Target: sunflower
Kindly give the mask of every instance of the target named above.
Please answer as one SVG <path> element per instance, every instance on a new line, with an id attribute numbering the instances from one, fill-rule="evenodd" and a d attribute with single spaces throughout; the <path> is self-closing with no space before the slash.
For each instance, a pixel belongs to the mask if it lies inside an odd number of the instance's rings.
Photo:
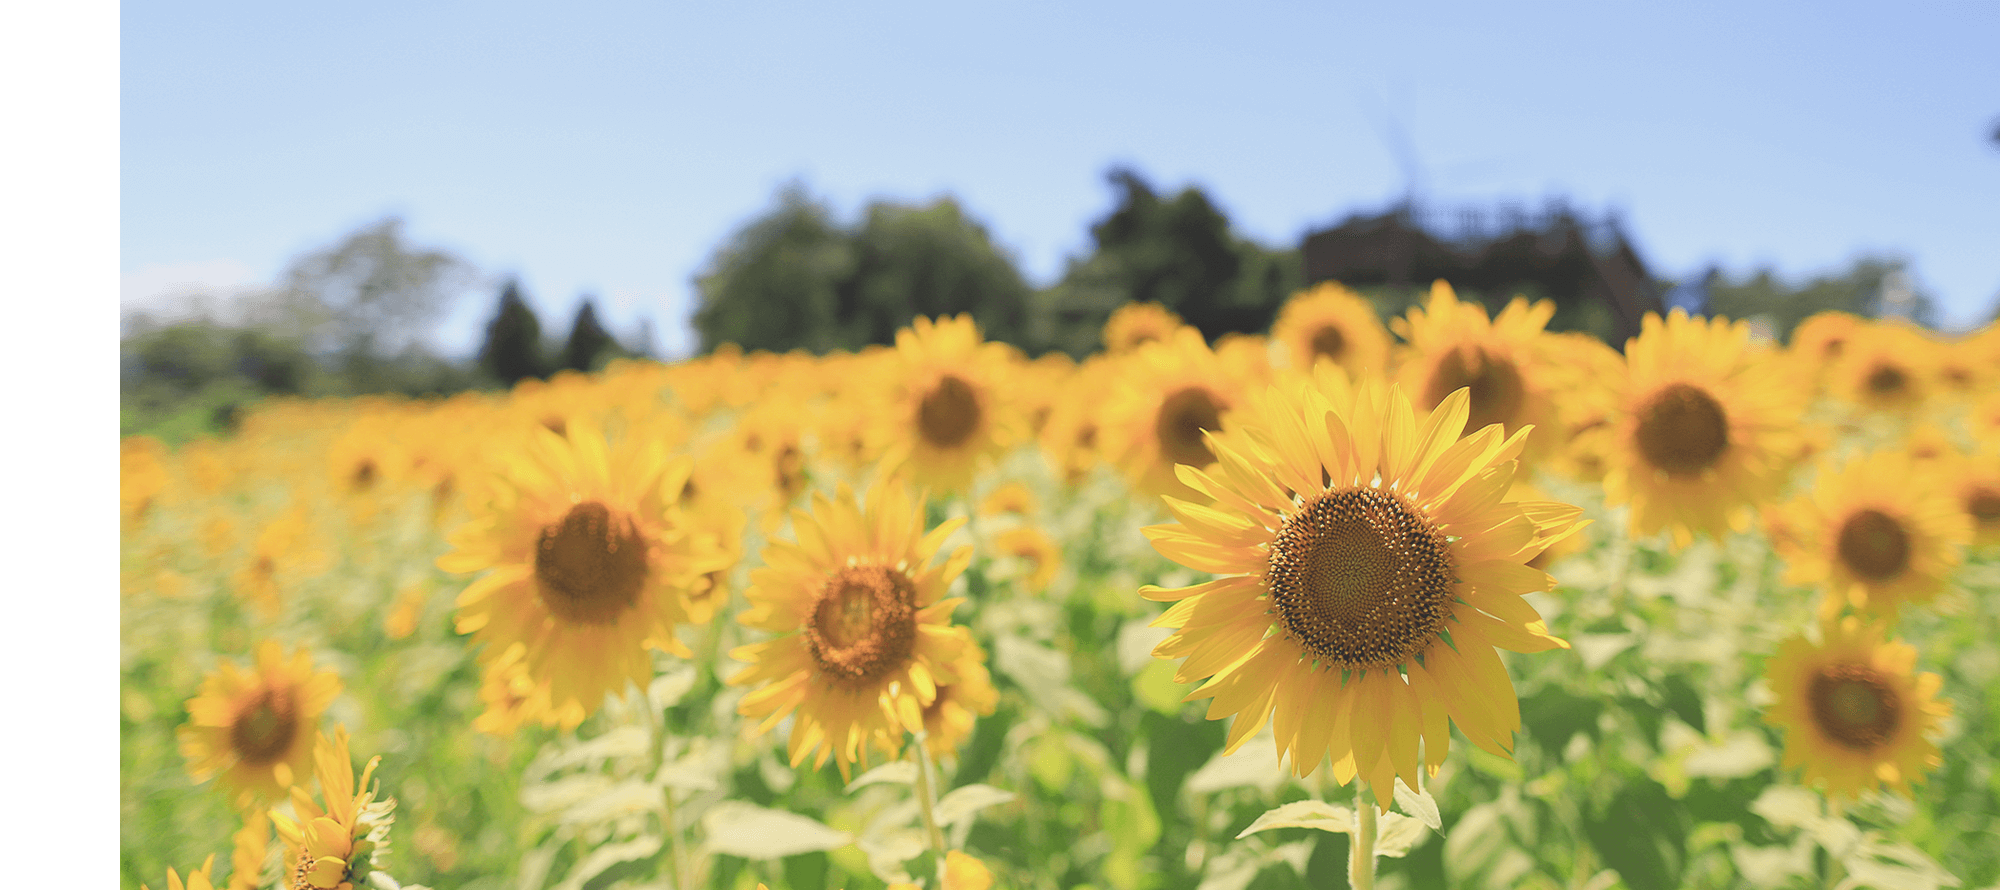
<path id="1" fill-rule="evenodd" d="M 1215 462 L 1202 433 L 1223 429 L 1223 416 L 1241 400 L 1244 387 L 1239 379 L 1229 373 L 1193 328 L 1180 331 L 1168 342 L 1149 344 L 1118 361 L 1116 384 L 1103 409 L 1102 433 L 1111 439 L 1107 445 L 1139 491 L 1190 497 L 1193 493 L 1175 478 L 1176 465 L 1204 468 Z"/>
<path id="2" fill-rule="evenodd" d="M 1157 302 L 1128 302 L 1112 312 L 1103 328 L 1102 337 L 1106 353 L 1115 355 L 1129 352 L 1146 343 L 1167 340 L 1179 329 L 1185 326 L 1180 317 Z"/>
<path id="3" fill-rule="evenodd" d="M 937 684 L 935 697 L 922 711 L 927 750 L 938 760 L 955 755 L 959 747 L 970 738 L 976 716 L 991 716 L 997 704 L 998 695 L 985 665 L 986 653 L 975 643 L 969 643 L 953 667 L 957 677 L 957 681 Z"/>
<path id="4" fill-rule="evenodd" d="M 270 817 L 284 848 L 284 874 L 291 890 L 347 890 L 366 885 L 369 874 L 385 857 L 393 800 L 375 801 L 375 791 L 367 786 L 382 757 L 376 756 L 366 764 L 357 783 L 352 769 L 346 728 L 338 726 L 331 738 L 322 732 L 315 747 L 316 774 L 323 809 L 301 785 L 291 789 L 295 818 L 273 812 Z"/>
<path id="5" fill-rule="evenodd" d="M 913 483 L 950 491 L 966 491 L 977 466 L 995 457 L 1018 438 L 1018 418 L 1009 389 L 1009 349 L 1003 344 L 984 341 L 969 314 L 935 321 L 921 317 L 897 333 L 894 387 L 876 431 L 886 438 L 880 450 L 891 469 L 906 467 Z"/>
<path id="6" fill-rule="evenodd" d="M 1837 395 L 1855 408 L 1874 412 L 1912 413 L 1925 402 L 1936 375 L 1933 358 L 1935 347 L 1923 333 L 1904 323 L 1884 322 L 1861 329 L 1847 342 L 1840 359 L 1830 371 Z"/>
<path id="7" fill-rule="evenodd" d="M 456 629 L 484 647 L 483 662 L 497 657 L 515 642 L 525 643 L 524 666 L 535 684 L 548 684 L 551 710 L 546 719 L 571 730 L 629 681 L 644 688 L 652 673 L 651 647 L 686 657 L 690 653 L 674 631 L 688 617 L 687 595 L 705 573 L 725 566 L 713 537 L 687 524 L 676 501 L 692 466 L 687 458 L 668 459 L 663 449 L 630 436 L 612 450 L 591 422 L 580 416 L 569 419 L 566 437 L 536 428 L 524 452 L 507 456 L 502 473 L 491 480 L 482 514 L 461 526 L 450 538 L 454 550 L 436 560 L 443 571 L 464 574 L 490 570 L 458 595 Z"/>
<path id="8" fill-rule="evenodd" d="M 1060 552 L 1048 535 L 1033 526 L 1020 525 L 994 535 L 992 546 L 997 555 L 1010 556 L 1026 561 L 1029 568 L 1023 581 L 1029 590 L 1037 592 L 1045 590 L 1060 566 Z"/>
<path id="9" fill-rule="evenodd" d="M 1957 502 L 1970 523 L 1975 547 L 1989 548 L 2000 544 L 2000 447 L 1989 445 L 1982 450 L 1955 458 L 1945 477 Z"/>
<path id="10" fill-rule="evenodd" d="M 1272 338 L 1283 344 L 1295 368 L 1308 371 L 1320 359 L 1332 361 L 1356 377 L 1386 374 L 1390 340 L 1373 304 L 1337 283 L 1328 281 L 1294 295 L 1284 304 L 1272 328 Z"/>
<path id="11" fill-rule="evenodd" d="M 1810 495 L 1786 505 L 1787 517 L 1778 524 L 1788 531 L 1772 541 L 1789 565 L 1787 582 L 1826 586 L 1821 617 L 1832 618 L 1845 603 L 1892 624 L 1901 605 L 1927 603 L 1941 590 L 1961 562 L 1971 534 L 1970 521 L 1952 499 L 1936 468 L 1919 467 L 1900 451 L 1880 451 L 1838 466 L 1822 468 Z"/>
<path id="12" fill-rule="evenodd" d="M 1491 423 L 1501 423 L 1507 436 L 1531 426 L 1540 430 L 1528 439 L 1521 460 L 1532 467 L 1561 444 L 1561 432 L 1548 364 L 1542 355 L 1548 344 L 1544 330 L 1556 307 L 1547 299 L 1531 304 L 1517 296 L 1497 317 L 1490 320 L 1483 305 L 1458 300 L 1449 284 L 1442 280 L 1434 283 L 1428 304 L 1391 321 L 1392 328 L 1407 341 L 1397 378 L 1412 397 L 1416 410 L 1433 410 L 1447 395 L 1463 387 L 1471 390 L 1469 429 L 1478 430 Z"/>
<path id="13" fill-rule="evenodd" d="M 169 477 L 167 469 L 168 452 L 162 443 L 150 436 L 127 436 L 121 439 L 120 488 L 121 518 L 127 524 L 136 522 L 147 514 L 167 485 Z"/>
<path id="14" fill-rule="evenodd" d="M 794 510 L 795 544 L 772 542 L 764 551 L 765 566 L 754 571 L 746 594 L 751 608 L 738 617 L 743 625 L 783 636 L 732 650 L 732 657 L 750 664 L 729 679 L 731 685 L 758 686 L 739 702 L 738 714 L 762 718 L 761 733 L 796 712 L 788 752 L 794 767 L 816 752 L 815 769 L 833 755 L 844 777 L 856 761 L 867 766 L 871 746 L 892 755 L 900 751 L 903 732 L 922 729 L 922 709 L 937 699 L 937 686 L 960 681 L 955 664 L 972 642 L 967 631 L 950 623 L 950 612 L 961 600 L 942 598 L 946 589 L 971 560 L 971 547 L 960 547 L 941 565 L 930 564 L 941 544 L 964 520 L 953 518 L 925 534 L 922 501 L 912 501 L 897 482 L 880 481 L 868 492 L 865 512 L 844 482 L 833 499 L 815 491 L 810 512 Z"/>
<path id="15" fill-rule="evenodd" d="M 226 890 L 254 890 L 263 884 L 263 873 L 272 834 L 272 828 L 268 810 L 259 808 L 247 814 L 243 827 L 236 832 L 232 839 L 233 846 L 231 860 L 232 868 Z"/>
<path id="16" fill-rule="evenodd" d="M 1951 709 L 1949 700 L 1935 700 L 1942 681 L 1935 673 L 1912 674 L 1917 651 L 1901 641 L 1885 641 L 1883 627 L 1851 617 L 1823 626 L 1824 641 L 1816 645 L 1799 636 L 1786 641 L 1766 665 L 1766 680 L 1776 698 L 1764 720 L 1785 730 L 1784 767 L 1803 767 L 1803 781 L 1809 785 L 1823 781 L 1829 798 L 1851 798 L 1884 784 L 1908 793 L 1910 784 L 1941 763 L 1939 750 L 1928 738 Z"/>
<path id="17" fill-rule="evenodd" d="M 992 491 L 980 501 L 978 513 L 983 516 L 1013 515 L 1022 516 L 1032 514 L 1036 509 L 1036 501 L 1032 492 L 1020 481 L 1011 481 Z"/>
<path id="18" fill-rule="evenodd" d="M 549 707 L 548 684 L 537 684 L 527 671 L 525 661 L 526 645 L 515 641 L 495 657 L 482 666 L 479 696 L 486 707 L 472 723 L 473 729 L 500 737 L 510 736 L 523 722 L 533 721 L 548 723 L 557 722 Z"/>
<path id="19" fill-rule="evenodd" d="M 1578 508 L 1550 502 L 1506 501 L 1527 429 L 1506 437 L 1493 425 L 1462 438 L 1471 396 L 1461 388 L 1421 420 L 1400 390 L 1369 381 L 1350 388 L 1299 382 L 1261 399 L 1241 428 L 1208 437 L 1219 463 L 1211 472 L 1182 468 L 1181 479 L 1216 503 L 1211 507 L 1166 498 L 1178 522 L 1144 529 L 1158 551 L 1184 566 L 1224 577 L 1182 589 L 1142 588 L 1144 598 L 1175 603 L 1154 624 L 1176 629 L 1152 654 L 1163 659 L 1186 658 L 1174 677 L 1180 683 L 1208 677 L 1187 699 L 1212 698 L 1207 717 L 1236 716 L 1227 739 L 1232 752 L 1269 721 L 1279 750 L 1302 778 L 1330 756 L 1337 781 L 1365 777 L 1382 801 L 1396 776 L 1415 789 L 1420 761 L 1433 776 L 1446 757 L 1449 719 L 1480 748 L 1507 757 L 1520 722 L 1517 698 L 1495 647 L 1530 653 L 1569 645 L 1551 634 L 1523 594 L 1553 587 L 1551 576 L 1524 564 L 1580 525 Z"/>
<path id="20" fill-rule="evenodd" d="M 315 671 L 310 654 L 302 647 L 287 659 L 276 641 L 264 641 L 256 650 L 254 670 L 246 670 L 226 661 L 205 678 L 200 694 L 187 701 L 188 722 L 178 729 L 178 739 L 191 776 L 199 783 L 219 775 L 242 807 L 278 801 L 295 781 L 303 779 L 310 754 L 310 735 L 324 711 L 341 692 L 341 679 L 331 671 Z"/>
<path id="21" fill-rule="evenodd" d="M 1099 353 L 1089 357 L 1080 365 L 1051 405 L 1051 413 L 1039 436 L 1043 457 L 1068 485 L 1077 485 L 1106 459 L 1106 444 L 1098 396 L 1115 384 L 1122 362 L 1112 360 Z"/>
<path id="22" fill-rule="evenodd" d="M 1627 344 L 1621 407 L 1602 431 L 1607 468 L 1604 484 L 1607 505 L 1631 504 L 1630 529 L 1635 538 L 1670 530 L 1676 547 L 1685 547 L 1697 533 L 1720 537 L 1725 531 L 1748 529 L 1756 507 L 1774 498 L 1786 483 L 1796 446 L 1797 407 L 1802 400 L 1763 353 L 1753 350 L 1747 323 L 1693 318 L 1676 309 L 1664 321 L 1649 313 L 1642 322 L 1642 333 Z"/>

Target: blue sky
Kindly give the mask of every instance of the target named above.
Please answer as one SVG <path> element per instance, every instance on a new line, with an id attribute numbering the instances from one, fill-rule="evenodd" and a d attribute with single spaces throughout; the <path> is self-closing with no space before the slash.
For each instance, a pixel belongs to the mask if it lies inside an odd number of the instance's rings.
<path id="1" fill-rule="evenodd" d="M 1955 324 L 1982 318 L 2000 298 L 2000 154 L 1987 137 L 2000 119 L 2000 3 L 1365 4 L 1343 3 L 593 3 L 284 4 L 198 1 L 121 7 L 121 303 L 154 306 L 190 284 L 221 288 L 272 281 L 294 257 L 393 213 L 416 244 L 452 249 L 492 276 L 519 275 L 546 325 L 564 331 L 582 293 L 592 293 L 613 332 L 628 336 L 645 315 L 670 353 L 687 349 L 694 278 L 715 248 L 795 178 L 850 220 L 873 197 L 919 202 L 950 192 L 1041 285 L 1088 248 L 1088 224 L 1111 207 L 1105 169 L 1128 163 L 1163 190 L 1200 184 L 1247 236 L 1275 245 L 1396 199 L 1413 183 L 1391 147 L 1398 127 L 1414 150 L 1422 193 L 1438 203 L 1527 202 L 1561 194 L 1587 210 L 1616 210 L 1656 275 L 1690 276 L 1711 262 L 1737 274 L 1765 264 L 1794 279 L 1842 268 L 1859 252 L 1902 255 Z M 491 288 L 466 294 L 434 339 L 450 353 L 470 353 L 495 299 Z"/>

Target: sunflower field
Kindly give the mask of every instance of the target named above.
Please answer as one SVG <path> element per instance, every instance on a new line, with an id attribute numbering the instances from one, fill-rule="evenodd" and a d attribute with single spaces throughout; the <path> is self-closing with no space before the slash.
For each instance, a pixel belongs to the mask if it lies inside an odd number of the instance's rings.
<path id="1" fill-rule="evenodd" d="M 1294 296 L 1268 335 L 1205 339 L 1157 305 L 1129 305 L 1113 315 L 1097 355 L 1029 359 L 960 318 L 915 318 L 890 347 L 822 355 L 720 352 L 677 363 L 634 362 L 440 400 L 269 400 L 247 409 L 235 434 L 170 448 L 142 435 L 123 440 L 121 471 L 121 881 L 126 888 L 530 888 L 1278 890 L 1282 888 L 1911 888 L 2000 886 L 2000 385 L 2000 330 L 1950 338 L 1902 324 L 1824 312 L 1777 346 L 1724 318 L 1652 317 L 1621 351 L 1584 335 L 1547 332 L 1552 306 L 1519 300 L 1493 315 L 1437 284 L 1427 302 L 1384 326 L 1368 302 L 1332 284 Z"/>

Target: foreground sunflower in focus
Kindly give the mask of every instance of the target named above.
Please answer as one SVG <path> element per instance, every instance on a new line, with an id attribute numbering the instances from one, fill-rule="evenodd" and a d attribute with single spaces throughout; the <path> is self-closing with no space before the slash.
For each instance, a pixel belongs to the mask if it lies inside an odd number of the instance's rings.
<path id="1" fill-rule="evenodd" d="M 1664 321 L 1652 313 L 1643 318 L 1641 335 L 1627 344 L 1621 408 L 1601 432 L 1604 436 L 1606 505 L 1631 504 L 1630 529 L 1635 538 L 1670 530 L 1676 547 L 1686 547 L 1695 535 L 1748 529 L 1755 508 L 1776 498 L 1787 479 L 1798 444 L 1798 407 L 1805 399 L 1764 354 L 1752 348 L 1748 323 L 1692 318 L 1676 308 Z"/>
<path id="2" fill-rule="evenodd" d="M 630 437 L 613 450 L 591 423 L 572 419 L 562 437 L 538 426 L 522 452 L 505 458 L 502 475 L 492 481 L 483 510 L 451 536 L 454 550 L 436 560 L 443 571 L 466 574 L 490 569 L 458 596 L 457 632 L 473 634 L 488 666 L 516 643 L 524 644 L 520 665 L 534 684 L 548 686 L 542 721 L 571 730 L 629 681 L 643 689 L 652 676 L 652 647 L 685 657 L 691 653 L 675 636 L 675 626 L 687 619 L 689 590 L 727 563 L 713 538 L 686 522 L 676 502 L 692 466 L 686 458 L 670 460 L 663 450 Z"/>
<path id="3" fill-rule="evenodd" d="M 961 547 L 939 566 L 930 564 L 943 542 L 965 520 L 952 519 L 925 533 L 923 504 L 904 493 L 898 482 L 878 482 L 867 494 L 865 511 L 844 482 L 833 499 L 815 492 L 811 511 L 792 511 L 797 543 L 772 542 L 764 550 L 765 565 L 752 573 L 741 624 L 781 636 L 734 649 L 730 656 L 750 664 L 727 681 L 732 685 L 758 686 L 739 702 L 739 715 L 762 718 L 761 733 L 796 712 L 789 742 L 789 760 L 794 767 L 816 752 L 815 769 L 833 755 L 845 777 L 857 761 L 867 766 L 871 748 L 892 756 L 901 751 L 903 735 L 924 730 L 924 711 L 939 699 L 939 687 L 962 682 L 957 664 L 972 644 L 968 631 L 949 622 L 958 599 L 944 599 L 944 592 L 971 560 L 971 547 Z"/>
<path id="4" fill-rule="evenodd" d="M 1569 645 L 1551 634 L 1523 594 L 1553 587 L 1551 576 L 1525 563 L 1582 525 L 1578 508 L 1550 502 L 1506 500 L 1527 428 L 1505 437 L 1495 424 L 1462 438 L 1471 395 L 1460 388 L 1422 419 L 1399 389 L 1370 382 L 1351 388 L 1332 366 L 1322 365 L 1315 381 L 1272 390 L 1243 415 L 1243 426 L 1208 438 L 1218 463 L 1211 471 L 1182 468 L 1181 480 L 1215 502 L 1209 507 L 1166 498 L 1178 522 L 1144 529 L 1158 551 L 1183 565 L 1223 577 L 1182 589 L 1142 588 L 1145 598 L 1175 603 L 1154 624 L 1177 629 L 1153 651 L 1158 658 L 1185 658 L 1175 680 L 1208 679 L 1188 699 L 1212 698 L 1208 718 L 1236 717 L 1227 741 L 1232 752 L 1268 722 L 1298 776 L 1310 775 L 1327 756 L 1340 783 L 1360 775 L 1384 801 L 1395 777 L 1416 788 L 1420 760 L 1435 775 L 1448 749 L 1448 717 L 1479 748 L 1507 757 L 1520 722 L 1517 698 L 1495 647 L 1530 653 Z"/>
<path id="5" fill-rule="evenodd" d="M 190 720 L 178 730 L 179 743 L 192 777 L 199 783 L 219 774 L 240 807 L 278 802 L 295 781 L 303 780 L 311 753 L 311 738 L 320 718 L 343 688 L 338 675 L 330 671 L 315 671 L 310 653 L 301 647 L 288 658 L 275 641 L 264 641 L 256 651 L 254 668 L 248 671 L 226 661 L 205 679 L 200 694 L 186 702 Z"/>
<path id="6" fill-rule="evenodd" d="M 1935 699 L 1942 679 L 1935 673 L 1913 674 L 1916 649 L 1900 641 L 1885 641 L 1881 624 L 1864 624 L 1858 616 L 1823 625 L 1824 639 L 1817 645 L 1799 636 L 1786 641 L 1767 665 L 1766 678 L 1776 699 L 1765 721 L 1785 730 L 1784 767 L 1801 767 L 1805 785 L 1822 781 L 1830 798 L 1851 798 L 1884 784 L 1907 793 L 1911 784 L 1940 763 L 1939 749 L 1928 738 L 1951 709 L 1950 701 Z"/>

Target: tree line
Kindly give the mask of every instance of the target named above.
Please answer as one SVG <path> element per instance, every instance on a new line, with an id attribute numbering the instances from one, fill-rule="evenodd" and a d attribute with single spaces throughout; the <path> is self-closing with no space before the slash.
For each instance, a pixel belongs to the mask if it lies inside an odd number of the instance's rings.
<path id="1" fill-rule="evenodd" d="M 1263 246 L 1237 232 L 1222 209 L 1197 185 L 1164 193 L 1131 168 L 1107 172 L 1114 206 L 1090 226 L 1090 253 L 1069 260 L 1059 281 L 1034 288 L 984 227 L 948 195 L 922 204 L 875 200 L 848 224 L 796 182 L 780 189 L 771 206 L 749 220 L 716 249 L 694 281 L 697 302 L 691 321 L 703 354 L 729 342 L 748 350 L 857 350 L 870 344 L 889 344 L 912 317 L 971 313 L 988 338 L 1013 343 L 1031 356 L 1058 350 L 1079 358 L 1098 348 L 1103 323 L 1118 306 L 1134 301 L 1161 303 L 1209 337 L 1267 331 L 1285 300 L 1305 286 L 1300 249 Z M 455 299 L 495 284 L 452 253 L 410 245 L 393 217 L 297 259 L 277 284 L 246 301 L 234 318 L 130 319 L 121 344 L 121 429 L 179 439 L 227 427 L 238 405 L 265 395 L 336 396 L 379 392 L 421 396 L 504 387 L 566 370 L 591 371 L 619 357 L 650 357 L 649 329 L 623 343 L 605 328 L 586 295 L 563 336 L 545 329 L 514 278 L 497 282 L 497 298 L 479 350 L 469 361 L 436 355 L 423 339 Z M 1707 311 L 1736 318 L 1761 317 L 1780 339 L 1801 319 L 1824 308 L 1878 315 L 1886 281 L 1904 272 L 1898 261 L 1863 257 L 1845 272 L 1790 286 L 1765 269 L 1741 279 L 1705 276 Z M 1420 299 L 1420 293 L 1363 288 L 1386 319 Z M 1915 293 L 1915 306 L 1929 310 L 1929 296 Z"/>

